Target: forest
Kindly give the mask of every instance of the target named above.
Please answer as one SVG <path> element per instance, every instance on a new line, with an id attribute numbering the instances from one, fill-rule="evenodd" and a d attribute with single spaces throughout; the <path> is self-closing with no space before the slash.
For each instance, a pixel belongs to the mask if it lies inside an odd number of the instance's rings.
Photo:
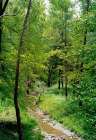
<path id="1" fill-rule="evenodd" d="M 96 53 L 96 0 L 0 0 L 0 140 L 96 140 L 96 59 L 95 61 Z"/>

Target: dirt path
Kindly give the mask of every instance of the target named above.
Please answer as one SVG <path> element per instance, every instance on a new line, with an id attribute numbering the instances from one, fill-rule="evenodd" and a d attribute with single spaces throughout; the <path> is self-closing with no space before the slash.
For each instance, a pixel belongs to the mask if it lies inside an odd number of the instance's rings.
<path id="1" fill-rule="evenodd" d="M 50 119 L 48 115 L 46 115 L 39 109 L 32 110 L 28 108 L 28 111 L 30 115 L 34 116 L 37 120 L 40 128 L 44 136 L 44 140 L 80 140 L 82 139 L 77 136 L 72 132 L 63 127 L 61 124 L 55 121 Z"/>

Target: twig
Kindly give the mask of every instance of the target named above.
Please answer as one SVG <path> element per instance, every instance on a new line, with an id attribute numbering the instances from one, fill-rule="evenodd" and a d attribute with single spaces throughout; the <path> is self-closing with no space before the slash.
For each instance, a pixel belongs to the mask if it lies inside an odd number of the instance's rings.
<path id="1" fill-rule="evenodd" d="M 17 14 L 4 14 L 0 16 L 0 18 L 7 16 L 17 16 Z"/>

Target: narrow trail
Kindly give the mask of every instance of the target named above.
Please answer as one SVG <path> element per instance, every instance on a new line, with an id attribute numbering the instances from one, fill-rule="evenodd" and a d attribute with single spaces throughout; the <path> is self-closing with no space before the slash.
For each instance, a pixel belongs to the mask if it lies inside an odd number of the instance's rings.
<path id="1" fill-rule="evenodd" d="M 44 114 L 41 110 L 37 108 L 33 110 L 33 109 L 28 108 L 28 113 L 29 111 L 30 116 L 33 116 L 37 119 L 38 123 L 43 135 L 44 135 L 44 140 L 80 140 L 82 139 L 77 136 L 72 132 L 63 127 L 61 124 L 55 121 L 50 119 L 49 116 Z"/>

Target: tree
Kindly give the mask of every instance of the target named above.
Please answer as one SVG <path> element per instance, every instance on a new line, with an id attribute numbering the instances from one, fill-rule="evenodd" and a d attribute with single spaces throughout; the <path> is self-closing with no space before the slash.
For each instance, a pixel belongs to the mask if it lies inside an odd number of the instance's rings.
<path id="1" fill-rule="evenodd" d="M 73 19 L 72 18 L 72 11 L 70 10 L 71 6 L 71 4 L 70 0 L 66 1 L 67 0 L 63 0 L 61 1 L 56 0 L 54 1 L 55 2 L 51 1 L 52 8 L 51 9 L 51 16 L 53 17 L 51 17 L 53 21 L 53 27 L 55 31 L 55 36 L 53 33 L 54 39 L 53 51 L 54 50 L 61 50 L 63 53 L 63 65 L 61 61 L 61 67 L 63 67 L 59 69 L 58 76 L 58 85 L 59 83 L 58 87 L 60 90 L 60 87 L 61 83 L 63 88 L 63 78 L 64 76 L 64 81 L 65 89 L 64 87 L 65 91 L 64 92 L 67 98 L 68 94 L 67 89 L 68 82 L 67 71 L 68 73 L 67 65 L 69 65 L 68 62 L 67 57 L 67 53 L 69 49 L 71 44 L 70 40 L 69 29 L 69 20 Z M 59 60 L 58 58 L 57 62 Z"/>
<path id="2" fill-rule="evenodd" d="M 4 14 L 9 1 L 10 0 L 6 0 L 5 3 L 2 1 L 4 0 L 1 0 L 0 3 L 0 59 L 1 63 L 0 61 L 1 65 L 0 63 L 1 67 L 0 65 L 2 71 L 3 69 L 4 71 L 4 66 L 2 62 L 2 56 L 1 58 L 2 52 L 2 24 L 3 16 Z M 2 4 L 4 3 L 4 5 Z"/>
<path id="3" fill-rule="evenodd" d="M 1 41 L 2 43 L 2 18 L 8 4 L 9 0 L 6 0 L 5 3 L 2 1 L 4 0 L 1 0 L 0 3 L 0 54 L 2 50 Z M 4 3 L 4 5 L 2 4 Z"/>
<path id="4" fill-rule="evenodd" d="M 32 0 L 29 0 L 28 8 L 27 11 L 24 22 L 23 27 L 20 38 L 20 44 L 19 42 L 18 52 L 16 53 L 18 53 L 17 57 L 16 70 L 15 84 L 14 93 L 14 103 L 16 112 L 17 124 L 18 130 L 19 140 L 23 140 L 22 129 L 21 122 L 20 111 L 18 103 L 18 91 L 19 77 L 20 62 L 20 60 L 21 50 L 23 46 L 23 39 L 25 31 L 26 31 L 27 25 L 28 20 L 30 12 Z"/>

